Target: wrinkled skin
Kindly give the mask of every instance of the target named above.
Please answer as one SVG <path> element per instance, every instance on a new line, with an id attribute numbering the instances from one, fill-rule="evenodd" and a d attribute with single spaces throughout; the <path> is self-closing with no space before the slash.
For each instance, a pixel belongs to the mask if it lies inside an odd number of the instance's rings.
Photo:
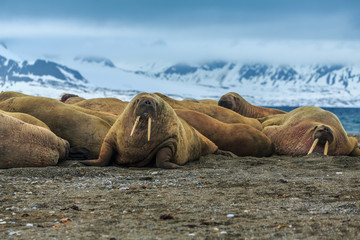
<path id="1" fill-rule="evenodd" d="M 175 109 L 186 109 L 200 112 L 210 116 L 222 122 L 229 123 L 240 123 L 247 124 L 259 130 L 262 130 L 262 126 L 260 122 L 256 119 L 246 117 L 232 111 L 228 109 L 218 106 L 214 104 L 205 104 L 200 102 L 184 101 L 178 101 L 169 97 L 159 93 L 154 93 L 164 99 L 169 105 Z"/>
<path id="2" fill-rule="evenodd" d="M 244 116 L 252 118 L 260 118 L 272 115 L 279 114 L 284 114 L 287 113 L 281 110 L 270 108 L 266 108 L 253 105 L 248 102 L 238 94 L 233 92 L 231 92 L 222 96 L 218 102 L 218 105 L 232 110 Z"/>
<path id="3" fill-rule="evenodd" d="M 58 137 L 48 129 L 23 122 L 0 111 L 0 168 L 31 167 L 42 167 L 56 165 L 58 161 L 66 158 L 69 152 L 69 148 L 70 146 L 68 142 Z"/>
<path id="4" fill-rule="evenodd" d="M 193 127 L 213 142 L 222 150 L 229 151 L 239 156 L 248 156 L 263 157 L 272 155 L 273 151 L 273 146 L 269 138 L 262 132 L 248 125 L 239 123 L 224 123 L 202 113 L 185 109 L 178 109 L 174 111 L 182 118 L 186 121 Z"/>
<path id="5" fill-rule="evenodd" d="M 42 121 L 58 136 L 68 141 L 69 141 L 71 148 L 84 148 L 90 150 L 83 158 L 90 159 L 98 157 L 102 143 L 107 133 L 111 126 L 101 118 L 78 110 L 82 108 L 62 103 L 55 99 L 41 97 L 25 96 L 20 97 L 13 97 L 3 101 L 0 101 L 0 109 L 10 112 L 17 112 L 26 113 Z"/>
<path id="6" fill-rule="evenodd" d="M 313 151 L 319 153 L 324 154 L 326 141 L 329 143 L 328 151 L 327 155 L 342 155 L 359 156 L 360 152 L 356 138 L 348 137 L 338 118 L 332 113 L 317 107 L 306 106 L 298 108 L 286 114 L 274 115 L 260 119 L 264 128 L 263 132 L 271 139 L 275 147 L 275 153 L 281 155 L 290 155 L 294 156 L 301 155 L 307 155 L 316 138 L 318 142 Z"/>
<path id="7" fill-rule="evenodd" d="M 147 166 L 154 166 L 162 168 L 176 168 L 184 164 L 189 161 L 193 161 L 197 159 L 202 155 L 210 154 L 217 150 L 217 146 L 197 132 L 184 121 L 177 117 L 173 109 L 164 101 L 159 97 L 153 94 L 141 93 L 132 100 L 109 131 L 102 146 L 99 158 L 95 160 L 82 161 L 85 165 L 106 166 L 113 162 L 119 165 L 140 167 Z M 149 122 L 151 118 L 151 131 L 149 136 Z"/>

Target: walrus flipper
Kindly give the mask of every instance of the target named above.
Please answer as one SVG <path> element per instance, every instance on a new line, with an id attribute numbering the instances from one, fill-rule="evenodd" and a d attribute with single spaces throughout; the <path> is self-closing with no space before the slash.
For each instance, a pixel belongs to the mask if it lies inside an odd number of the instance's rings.
<path id="1" fill-rule="evenodd" d="M 105 141 L 104 141 L 101 147 L 100 153 L 98 159 L 91 160 L 87 160 L 81 161 L 80 162 L 86 165 L 93 166 L 105 166 L 109 165 L 113 155 L 114 155 L 115 152 L 112 146 Z"/>
<path id="2" fill-rule="evenodd" d="M 172 169 L 181 168 L 181 166 L 171 162 L 170 161 L 173 155 L 172 149 L 168 147 L 164 147 L 157 152 L 156 157 L 156 167 L 161 168 L 168 169 Z"/>

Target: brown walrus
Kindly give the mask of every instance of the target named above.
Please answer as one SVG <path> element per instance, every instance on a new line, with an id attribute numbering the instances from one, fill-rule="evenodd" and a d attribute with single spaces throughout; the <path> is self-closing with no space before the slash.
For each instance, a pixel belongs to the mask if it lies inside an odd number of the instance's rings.
<path id="1" fill-rule="evenodd" d="M 227 123 L 240 123 L 247 124 L 259 130 L 262 130 L 262 126 L 260 122 L 256 119 L 243 116 L 231 110 L 215 105 L 211 104 L 207 104 L 187 101 L 183 102 L 184 101 L 178 101 L 169 97 L 159 93 L 154 93 L 164 99 L 168 104 L 175 109 L 187 109 L 195 111 L 201 112 L 214 118 L 220 121 Z"/>
<path id="2" fill-rule="evenodd" d="M 111 125 L 116 121 L 117 117 L 112 114 L 104 112 L 93 111 L 89 109 L 86 109 L 81 107 L 75 106 L 72 103 L 71 105 L 67 105 L 70 106 L 75 110 L 99 117 L 100 118 L 107 122 L 110 126 Z M 8 92 L 1 92 L 0 95 L 0 102 L 3 101 L 7 100 L 13 97 L 32 97 L 32 96 L 16 92 L 12 92 L 10 91 Z M 51 101 L 54 101 L 54 99 L 50 98 L 45 98 L 47 99 L 51 99 Z"/>
<path id="3" fill-rule="evenodd" d="M 352 137 L 348 137 L 341 123 L 335 114 L 317 107 L 306 106 L 298 108 L 286 114 L 275 115 L 266 117 L 261 120 L 264 128 L 263 132 L 272 140 L 275 148 L 275 153 L 282 155 L 292 155 L 292 156 L 309 154 L 313 152 L 322 153 L 325 155 L 341 155 L 360 156 L 360 152 L 356 139 Z"/>
<path id="4" fill-rule="evenodd" d="M 218 105 L 218 101 L 211 99 L 202 99 L 198 100 L 190 98 L 186 98 L 188 99 L 183 99 L 182 102 L 191 102 L 200 103 L 209 104 Z"/>
<path id="5" fill-rule="evenodd" d="M 57 100 L 43 97 L 24 96 L 22 97 L 14 97 L 0 102 L 0 109 L 10 112 L 17 112 L 26 113 L 42 121 L 58 136 L 68 141 L 73 149 L 76 148 L 86 148 L 90 152 L 83 157 L 89 159 L 98 157 L 103 140 L 111 126 L 102 119 L 93 115 L 78 111 L 79 107 L 77 107 L 65 104 Z M 83 109 L 89 111 L 91 110 Z"/>
<path id="6" fill-rule="evenodd" d="M 29 96 L 27 95 L 22 93 L 11 91 L 2 91 L 0 94 L 0 101 L 3 101 L 13 97 L 18 97 Z"/>
<path id="7" fill-rule="evenodd" d="M 109 131 L 106 136 L 98 159 L 83 161 L 81 162 L 87 165 L 104 166 L 108 165 L 112 162 L 121 165 L 141 167 L 146 166 L 155 166 L 161 168 L 176 168 L 190 161 L 196 160 L 202 155 L 213 153 L 217 150 L 217 146 L 188 125 L 185 121 L 179 118 L 169 104 L 168 104 L 155 94 L 141 93 L 134 97 Z"/>
<path id="8" fill-rule="evenodd" d="M 0 168 L 31 167 L 42 167 L 56 165 L 58 161 L 66 158 L 69 152 L 69 142 L 58 137 L 53 133 L 50 130 L 27 123 L 8 115 L 0 111 Z"/>
<path id="9" fill-rule="evenodd" d="M 43 127 L 49 130 L 51 129 L 45 124 L 45 123 L 38 119 L 30 115 L 25 113 L 13 112 L 8 112 L 0 110 L 0 114 L 1 113 L 8 115 L 25 122 L 31 124 L 38 126 Z"/>
<path id="10" fill-rule="evenodd" d="M 254 118 L 260 118 L 265 117 L 270 115 L 281 114 L 285 114 L 286 112 L 281 110 L 270 108 L 261 107 L 253 105 L 248 102 L 238 94 L 233 92 L 231 92 L 222 96 L 218 102 L 218 105 L 232 110 L 244 116 Z"/>
<path id="11" fill-rule="evenodd" d="M 186 121 L 193 127 L 217 145 L 219 149 L 229 151 L 239 156 L 254 156 L 259 157 L 270 156 L 274 150 L 270 139 L 265 134 L 249 125 L 238 123 L 228 124 L 230 123 L 224 123 L 213 118 L 205 114 L 195 111 L 184 109 L 176 109 L 175 111 L 179 117 L 183 118 Z"/>
<path id="12" fill-rule="evenodd" d="M 121 115 L 128 103 L 119 99 L 115 98 L 95 98 L 91 99 L 86 99 L 72 104 L 75 106 L 77 106 L 94 111 L 100 112 L 104 112 L 112 114 L 117 116 Z"/>

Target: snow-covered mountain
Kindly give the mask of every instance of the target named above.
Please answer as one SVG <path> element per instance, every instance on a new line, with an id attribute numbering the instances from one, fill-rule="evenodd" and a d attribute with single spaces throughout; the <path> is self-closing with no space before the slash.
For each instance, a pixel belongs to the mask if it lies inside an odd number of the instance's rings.
<path id="1" fill-rule="evenodd" d="M 217 99 L 227 92 L 233 91 L 238 93 L 253 104 L 264 106 L 292 106 L 311 105 L 327 107 L 333 106 L 360 107 L 360 66 L 326 65 L 295 65 L 244 64 L 221 61 L 215 61 L 196 65 L 182 64 L 167 65 L 152 64 L 130 68 L 115 64 L 110 59 L 99 57 L 75 57 L 68 61 L 60 61 L 56 62 L 38 59 L 31 63 L 24 61 L 8 50 L 4 44 L 0 44 L 0 90 L 7 91 L 19 91 L 28 94 L 46 96 L 55 98 L 66 92 L 74 93 L 87 98 L 112 96 L 127 100 L 136 94 L 143 91 L 152 92 L 161 92 L 176 98 L 208 98 Z"/>
<path id="2" fill-rule="evenodd" d="M 301 105 L 332 106 L 360 106 L 360 66 L 326 65 L 296 65 L 298 66 L 284 65 L 254 64 L 239 64 L 221 61 L 197 65 L 177 64 L 169 67 L 161 71 L 137 71 L 136 74 L 145 75 L 149 77 L 174 82 L 182 82 L 189 85 L 194 84 L 210 89 L 216 89 L 220 93 L 232 91 L 237 92 L 253 104 L 267 106 L 297 106 Z M 207 96 L 216 98 L 219 96 Z"/>

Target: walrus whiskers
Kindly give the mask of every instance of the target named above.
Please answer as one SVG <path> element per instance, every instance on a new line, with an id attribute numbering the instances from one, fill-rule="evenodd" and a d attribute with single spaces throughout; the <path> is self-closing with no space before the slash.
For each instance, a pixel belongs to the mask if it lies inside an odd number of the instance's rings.
<path id="1" fill-rule="evenodd" d="M 151 129 L 151 117 L 149 117 L 148 120 L 148 141 L 150 141 Z"/>
<path id="2" fill-rule="evenodd" d="M 328 149 L 329 143 L 330 142 L 326 141 L 324 152 L 325 157 L 328 153 Z"/>
<path id="3" fill-rule="evenodd" d="M 132 136 L 137 125 L 139 121 L 140 117 L 139 115 L 138 117 L 137 117 L 131 132 L 130 135 L 131 136 Z"/>
<path id="4" fill-rule="evenodd" d="M 308 153 L 308 155 L 312 153 L 316 146 L 319 140 L 320 139 L 316 138 L 313 143 Z"/>

